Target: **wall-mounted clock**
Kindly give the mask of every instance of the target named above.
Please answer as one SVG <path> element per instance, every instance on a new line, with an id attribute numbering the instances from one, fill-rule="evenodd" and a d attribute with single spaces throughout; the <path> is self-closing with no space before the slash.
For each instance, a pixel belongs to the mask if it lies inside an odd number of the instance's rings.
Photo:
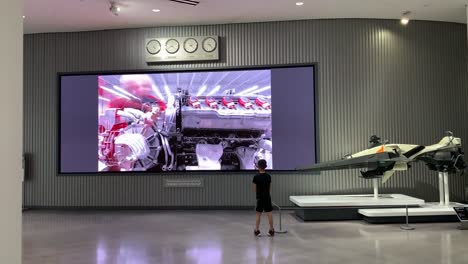
<path id="1" fill-rule="evenodd" d="M 219 60 L 220 40 L 219 42 L 220 37 L 215 35 L 205 35 L 203 36 L 170 37 L 152 38 L 146 38 L 143 43 L 146 60 L 148 63 L 165 62 L 188 61 L 212 61 Z"/>
<path id="2" fill-rule="evenodd" d="M 191 53 L 195 52 L 198 48 L 198 42 L 193 38 L 189 38 L 184 41 L 184 50 L 189 53 Z"/>
<path id="3" fill-rule="evenodd" d="M 174 39 L 168 39 L 165 44 L 165 48 L 168 53 L 172 54 L 176 53 L 179 49 L 180 45 L 178 41 Z"/>
<path id="4" fill-rule="evenodd" d="M 208 37 L 203 40 L 202 45 L 203 50 L 207 52 L 213 52 L 217 47 L 217 42 L 214 38 L 210 37 Z"/>
<path id="5" fill-rule="evenodd" d="M 148 42 L 147 43 L 146 48 L 148 52 L 149 53 L 153 55 L 159 53 L 161 49 L 161 45 L 159 41 L 153 39 Z"/>

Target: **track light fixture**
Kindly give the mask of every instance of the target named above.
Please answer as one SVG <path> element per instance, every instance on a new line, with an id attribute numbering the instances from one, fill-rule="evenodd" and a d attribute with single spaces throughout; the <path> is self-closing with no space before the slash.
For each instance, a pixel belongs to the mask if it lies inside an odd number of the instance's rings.
<path id="1" fill-rule="evenodd" d="M 407 11 L 403 12 L 403 13 L 400 21 L 402 25 L 407 25 L 409 23 L 410 19 L 409 15 L 412 13 L 410 11 Z"/>
<path id="2" fill-rule="evenodd" d="M 115 2 L 111 1 L 110 4 L 109 11 L 116 16 L 118 16 L 118 15 L 121 10 L 121 9 Z"/>

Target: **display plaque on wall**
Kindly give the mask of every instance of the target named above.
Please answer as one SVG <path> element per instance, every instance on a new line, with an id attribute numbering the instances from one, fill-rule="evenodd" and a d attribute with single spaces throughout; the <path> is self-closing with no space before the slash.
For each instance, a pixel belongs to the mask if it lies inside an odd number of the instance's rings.
<path id="1" fill-rule="evenodd" d="M 176 179 L 167 178 L 163 179 L 163 186 L 167 188 L 200 188 L 204 187 L 203 180 L 202 178 L 194 178 Z"/>
<path id="2" fill-rule="evenodd" d="M 184 61 L 204 61 L 219 60 L 219 36 L 195 36 L 193 37 L 147 38 L 145 42 L 145 55 L 147 64 L 148 63 Z"/>

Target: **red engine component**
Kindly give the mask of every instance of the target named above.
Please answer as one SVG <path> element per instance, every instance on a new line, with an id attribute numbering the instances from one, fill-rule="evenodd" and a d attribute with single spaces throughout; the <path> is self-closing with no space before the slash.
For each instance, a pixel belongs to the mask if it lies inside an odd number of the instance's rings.
<path id="1" fill-rule="evenodd" d="M 227 97 L 223 97 L 222 100 L 222 104 L 226 107 L 231 109 L 235 108 L 235 104 L 233 100 L 231 99 L 233 98 Z"/>
<path id="2" fill-rule="evenodd" d="M 206 105 L 210 107 L 211 108 L 218 108 L 218 104 L 216 100 L 214 98 L 210 97 L 206 97 L 205 101 Z"/>
<path id="3" fill-rule="evenodd" d="M 189 105 L 193 107 L 194 108 L 200 108 L 201 106 L 201 105 L 197 97 L 192 96 L 192 97 L 189 98 Z"/>
<path id="4" fill-rule="evenodd" d="M 132 149 L 124 145 L 116 145 L 116 139 L 120 136 L 126 134 L 129 132 L 127 128 L 132 125 L 127 116 L 119 114 L 119 111 L 123 111 L 123 109 L 108 110 L 110 111 L 114 111 L 114 116 L 109 116 L 109 120 L 102 120 L 98 127 L 99 137 L 99 160 L 107 167 L 106 171 L 120 171 L 123 169 L 129 169 L 126 167 L 132 164 L 128 162 L 122 165 L 122 155 L 125 155 L 125 151 L 130 151 L 129 154 L 131 154 Z M 147 131 L 151 131 L 155 121 L 161 113 L 157 112 L 148 117 L 142 122 L 135 127 L 133 127 L 130 133 L 140 134 L 144 137 L 148 137 Z M 105 126 L 109 127 L 107 130 Z"/>
<path id="5" fill-rule="evenodd" d="M 244 97 L 240 97 L 238 100 L 239 104 L 245 108 L 247 109 L 251 109 L 253 105 L 250 100 L 249 98 Z"/>
<path id="6" fill-rule="evenodd" d="M 104 135 L 102 143 L 100 147 L 101 147 L 101 152 L 104 156 L 105 161 L 109 164 L 111 168 L 116 166 L 118 165 L 118 161 L 115 156 L 115 146 L 114 141 L 116 137 L 120 134 L 120 130 L 127 127 L 127 123 L 118 123 L 114 125 L 113 125 L 111 129 L 106 133 Z M 118 166 L 116 169 L 119 170 Z"/>
<path id="7" fill-rule="evenodd" d="M 261 107 L 265 109 L 271 109 L 271 105 L 267 99 L 266 98 L 258 97 L 255 101 L 256 105 Z"/>

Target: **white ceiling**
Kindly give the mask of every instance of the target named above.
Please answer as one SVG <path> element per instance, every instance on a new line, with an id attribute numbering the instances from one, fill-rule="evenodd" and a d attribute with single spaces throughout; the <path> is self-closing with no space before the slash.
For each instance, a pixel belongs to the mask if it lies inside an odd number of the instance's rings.
<path id="1" fill-rule="evenodd" d="M 466 23 L 466 6 L 468 0 L 301 0 L 305 4 L 301 6 L 295 6 L 296 0 L 199 0 L 200 4 L 194 7 L 165 0 L 115 0 L 121 7 L 120 16 L 114 16 L 109 10 L 109 0 L 24 0 L 24 27 L 25 33 L 82 31 L 125 28 L 150 27 L 168 25 L 191 25 L 236 23 L 270 21 L 333 18 L 372 18 L 399 19 L 403 11 L 407 10 L 411 11 L 411 19 Z M 154 8 L 161 9 L 159 13 L 151 12 Z"/>

